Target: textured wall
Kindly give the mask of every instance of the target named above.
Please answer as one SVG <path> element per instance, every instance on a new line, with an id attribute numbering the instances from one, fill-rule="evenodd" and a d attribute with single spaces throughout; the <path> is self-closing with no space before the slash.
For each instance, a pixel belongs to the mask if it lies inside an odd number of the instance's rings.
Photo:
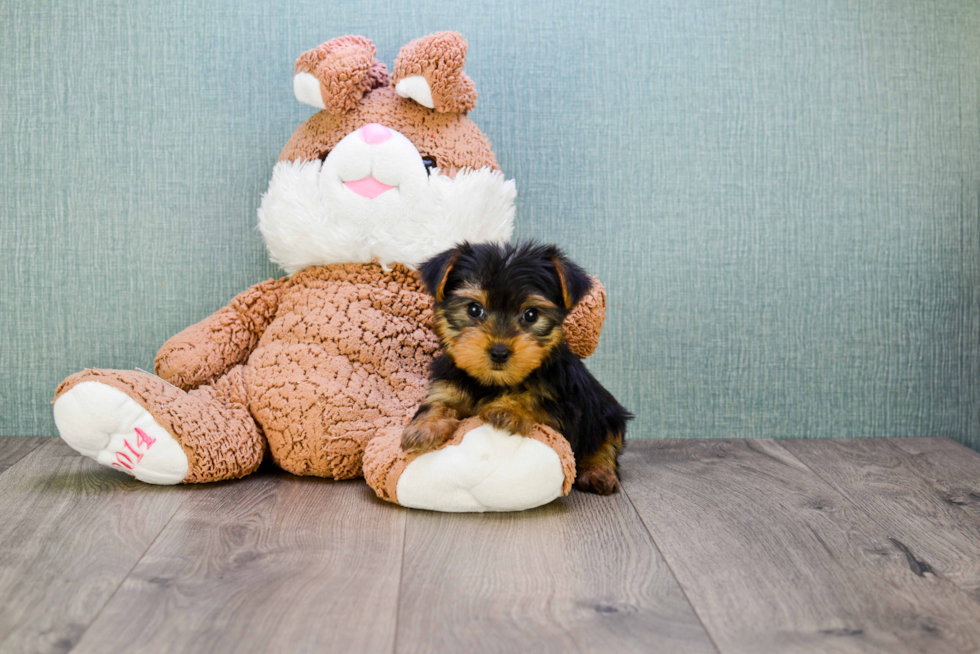
<path id="1" fill-rule="evenodd" d="M 980 5 L 974 1 L 854 0 L 850 2 L 749 0 L 583 1 L 546 5 L 520 0 L 499 3 L 285 2 L 80 2 L 0 3 L 0 427 L 2 435 L 55 433 L 48 403 L 59 379 L 85 366 L 151 369 L 155 350 L 169 335 L 202 318 L 254 282 L 276 274 L 254 229 L 256 207 L 282 144 L 311 111 L 291 98 L 292 60 L 304 50 L 345 32 L 368 35 L 389 65 L 403 42 L 432 31 L 458 28 L 471 42 L 468 68 L 481 96 L 473 117 L 491 137 L 504 170 L 519 181 L 519 234 L 558 241 L 606 282 L 611 294 L 610 319 L 592 369 L 638 414 L 633 437 L 789 437 L 947 435 L 980 446 Z"/>

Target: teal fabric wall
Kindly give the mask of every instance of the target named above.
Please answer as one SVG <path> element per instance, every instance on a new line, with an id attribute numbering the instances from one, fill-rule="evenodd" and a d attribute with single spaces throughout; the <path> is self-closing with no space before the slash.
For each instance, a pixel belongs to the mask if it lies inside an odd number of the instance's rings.
<path id="1" fill-rule="evenodd" d="M 556 241 L 605 281 L 610 292 L 609 320 L 592 369 L 637 415 L 633 437 L 805 437 L 946 435 L 980 447 L 980 4 L 973 0 L 797 0 L 708 0 L 457 3 L 350 1 L 46 2 L 0 3 L 0 434 L 52 435 L 50 400 L 58 380 L 83 367 L 151 368 L 155 350 L 168 336 L 209 314 L 252 283 L 277 274 L 254 227 L 256 208 L 282 144 L 312 110 L 292 99 L 293 59 L 306 49 L 346 32 L 370 36 L 389 65 L 403 43 L 434 30 L 458 29 L 471 43 L 467 70 L 478 85 L 479 105 L 472 116 L 492 139 L 503 169 L 519 183 L 518 234 Z"/>

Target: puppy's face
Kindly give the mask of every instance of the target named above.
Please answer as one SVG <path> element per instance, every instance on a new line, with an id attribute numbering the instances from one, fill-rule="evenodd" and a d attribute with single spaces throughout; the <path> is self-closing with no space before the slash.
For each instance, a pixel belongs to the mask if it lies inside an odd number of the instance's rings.
<path id="1" fill-rule="evenodd" d="M 512 386 L 522 381 L 543 363 L 563 340 L 562 324 L 570 309 L 588 289 L 590 281 L 578 267 L 564 259 L 560 251 L 552 246 L 508 246 L 464 244 L 427 262 L 422 268 L 423 280 L 436 298 L 434 327 L 444 350 L 460 368 L 487 386 Z"/>
<path id="2" fill-rule="evenodd" d="M 515 289 L 505 297 L 494 297 L 490 290 L 473 283 L 465 283 L 450 294 L 436 311 L 435 328 L 445 351 L 458 366 L 485 385 L 512 386 L 520 382 L 539 366 L 563 339 L 562 322 L 566 313 L 547 298 L 527 289 Z"/>

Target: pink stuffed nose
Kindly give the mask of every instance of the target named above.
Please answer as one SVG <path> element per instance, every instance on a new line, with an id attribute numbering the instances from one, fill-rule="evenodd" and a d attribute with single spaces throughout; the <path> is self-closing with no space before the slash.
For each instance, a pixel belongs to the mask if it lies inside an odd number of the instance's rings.
<path id="1" fill-rule="evenodd" d="M 376 123 L 371 123 L 364 126 L 360 129 L 360 134 L 363 141 L 369 145 L 376 145 L 384 142 L 391 137 L 391 131 L 383 125 Z"/>

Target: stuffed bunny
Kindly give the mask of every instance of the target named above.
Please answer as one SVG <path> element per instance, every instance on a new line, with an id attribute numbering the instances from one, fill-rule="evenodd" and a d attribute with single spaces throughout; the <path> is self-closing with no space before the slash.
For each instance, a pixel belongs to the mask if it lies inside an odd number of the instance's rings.
<path id="1" fill-rule="evenodd" d="M 408 458 L 397 446 L 399 435 L 425 395 L 427 366 L 439 346 L 430 326 L 431 300 L 422 287 L 414 266 L 459 241 L 507 241 L 513 231 L 515 184 L 502 176 L 488 139 L 466 115 L 477 103 L 474 83 L 463 71 L 467 46 L 460 34 L 444 31 L 404 45 L 390 77 L 370 40 L 359 36 L 339 37 L 301 55 L 296 63 L 293 83 L 296 99 L 322 109 L 297 129 L 280 155 L 258 213 L 259 227 L 272 258 L 289 276 L 260 283 L 236 296 L 227 306 L 168 340 L 156 356 L 156 376 L 142 371 L 87 370 L 68 377 L 57 389 L 53 412 L 61 437 L 79 453 L 153 484 L 198 483 L 241 477 L 255 471 L 267 453 L 280 468 L 295 474 L 344 479 L 365 475 L 380 497 L 409 506 L 450 511 L 517 510 L 539 505 L 567 493 L 575 474 L 569 446 L 560 435 L 542 426 L 526 439 L 471 420 L 440 450 Z M 566 333 L 574 352 L 586 357 L 595 349 L 605 312 L 605 294 L 599 283 L 566 321 Z"/>

